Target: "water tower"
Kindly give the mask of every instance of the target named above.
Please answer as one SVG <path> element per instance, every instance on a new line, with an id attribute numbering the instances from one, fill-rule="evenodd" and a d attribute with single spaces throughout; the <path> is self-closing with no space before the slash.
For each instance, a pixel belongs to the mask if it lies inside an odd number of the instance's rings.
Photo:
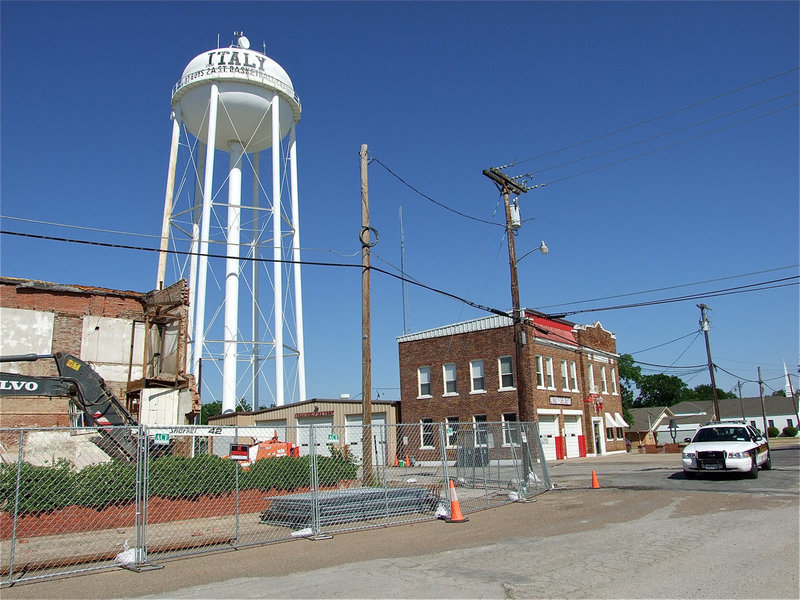
<path id="1" fill-rule="evenodd" d="M 234 410 L 242 399 L 253 407 L 305 400 L 305 383 L 296 148 L 295 129 L 301 115 L 301 105 L 286 70 L 263 53 L 254 51 L 242 33 L 236 33 L 233 45 L 203 52 L 189 62 L 172 92 L 173 126 L 157 282 L 157 288 L 163 287 L 167 277 L 188 278 L 191 292 L 189 326 L 191 371 L 202 383 L 203 399 L 221 399 L 223 412 Z M 261 153 L 269 149 L 271 160 L 261 160 Z"/>

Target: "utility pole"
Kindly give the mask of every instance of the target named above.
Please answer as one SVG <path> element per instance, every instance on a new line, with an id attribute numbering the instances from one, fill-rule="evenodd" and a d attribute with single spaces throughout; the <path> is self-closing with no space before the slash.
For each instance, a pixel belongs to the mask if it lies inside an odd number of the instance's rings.
<path id="1" fill-rule="evenodd" d="M 372 439 L 371 416 L 372 409 L 371 402 L 371 332 L 370 297 L 370 249 L 376 242 L 371 241 L 371 229 L 369 219 L 368 177 L 367 171 L 368 167 L 367 145 L 362 143 L 360 151 L 361 207 L 362 223 L 360 234 L 360 239 L 362 247 L 362 466 L 362 480 L 366 486 L 372 479 Z"/>
<path id="2" fill-rule="evenodd" d="M 512 313 L 514 332 L 516 379 L 519 419 L 522 422 L 536 421 L 536 413 L 532 398 L 529 394 L 530 385 L 529 378 L 529 365 L 525 355 L 526 338 L 525 325 L 525 316 L 520 307 L 516 252 L 513 232 L 511 208 L 509 196 L 510 192 L 517 194 L 527 193 L 528 188 L 515 182 L 495 167 L 488 170 L 483 170 L 483 174 L 494 182 L 503 195 L 504 200 L 511 281 Z"/>
<path id="3" fill-rule="evenodd" d="M 768 431 L 768 425 L 766 416 L 764 400 L 763 391 L 763 383 L 761 374 L 761 370 L 760 366 L 757 368 L 758 376 L 759 391 L 761 404 L 763 424 L 763 434 L 765 438 L 769 438 Z"/>
<path id="4" fill-rule="evenodd" d="M 745 419 L 745 413 L 743 405 L 742 396 L 742 385 L 741 381 L 737 381 L 738 390 L 738 394 L 740 401 L 740 406 L 742 418 L 743 422 Z"/>
<path id="5" fill-rule="evenodd" d="M 704 333 L 707 355 L 707 359 L 713 397 L 714 421 L 719 421 L 720 417 L 719 404 L 712 359 L 709 342 L 709 321 L 706 315 L 706 310 L 712 310 L 706 304 L 699 304 L 698 307 L 701 311 L 701 315 L 700 326 Z"/>

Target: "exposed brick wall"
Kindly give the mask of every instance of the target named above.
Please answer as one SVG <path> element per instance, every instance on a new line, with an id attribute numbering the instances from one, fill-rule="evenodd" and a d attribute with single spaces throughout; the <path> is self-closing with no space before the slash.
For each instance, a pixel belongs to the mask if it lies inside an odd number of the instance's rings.
<path id="1" fill-rule="evenodd" d="M 22 309 L 54 313 L 51 353 L 64 352 L 80 357 L 81 353 L 84 316 L 92 316 L 143 321 L 148 303 L 163 304 L 183 317 L 185 323 L 188 301 L 188 286 L 183 282 L 166 289 L 148 294 L 77 285 L 67 285 L 13 278 L 0 278 L 0 307 Z M 41 399 L 35 402 L 28 398 L 4 398 L 0 407 L 0 419 L 5 427 L 26 426 L 60 426 L 69 424 L 67 400 L 63 399 Z M 19 373 L 31 375 L 43 375 L 58 376 L 54 361 L 38 361 L 30 363 L 15 363 Z M 128 381 L 105 381 L 120 401 L 124 400 Z M 185 345 L 186 331 L 181 331 L 180 343 Z M 199 411 L 199 396 L 195 403 Z"/>

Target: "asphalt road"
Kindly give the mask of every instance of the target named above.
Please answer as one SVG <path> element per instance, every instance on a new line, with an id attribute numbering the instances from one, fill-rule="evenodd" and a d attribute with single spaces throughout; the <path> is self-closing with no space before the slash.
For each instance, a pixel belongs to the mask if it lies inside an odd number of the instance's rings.
<path id="1" fill-rule="evenodd" d="M 753 480 L 719 476 L 687 481 L 681 472 L 679 455 L 622 455 L 555 463 L 550 470 L 557 489 L 538 496 L 536 502 L 517 503 L 472 514 L 468 523 L 452 524 L 436 521 L 344 534 L 322 541 L 303 540 L 166 562 L 164 569 L 137 574 L 120 569 L 0 589 L 1 598 L 400 598 L 796 598 L 800 597 L 800 448 L 796 443 L 774 448 L 774 469 Z M 596 471 L 601 489 L 591 489 L 591 470 Z"/>

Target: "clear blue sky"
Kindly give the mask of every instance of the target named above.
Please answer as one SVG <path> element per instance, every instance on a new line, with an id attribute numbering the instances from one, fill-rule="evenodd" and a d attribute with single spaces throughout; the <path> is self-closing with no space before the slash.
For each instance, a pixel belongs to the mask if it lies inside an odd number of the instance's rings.
<path id="1" fill-rule="evenodd" d="M 359 263 L 360 194 L 358 152 L 361 144 L 405 181 L 443 205 L 477 218 L 502 223 L 497 191 L 481 170 L 518 161 L 509 174 L 534 173 L 533 184 L 549 184 L 520 198 L 524 225 L 515 239 L 520 256 L 545 240 L 551 253 L 530 255 L 520 263 L 521 304 L 553 313 L 642 302 L 789 278 L 790 287 L 569 316 L 577 323 L 600 322 L 617 336 L 618 350 L 647 363 L 680 367 L 706 363 L 697 302 L 711 305 L 711 348 L 718 371 L 718 386 L 730 391 L 738 380 L 755 380 L 758 365 L 772 390 L 782 388 L 783 363 L 798 373 L 798 2 L 307 3 L 3 2 L 1 6 L 2 230 L 155 246 L 154 240 L 19 221 L 10 217 L 153 235 L 160 233 L 170 136 L 170 93 L 188 61 L 205 50 L 228 44 L 239 29 L 287 70 L 304 105 L 298 133 L 302 242 L 307 260 Z M 464 218 L 425 199 L 373 162 L 369 174 L 372 225 L 381 233 L 372 264 L 390 270 L 400 265 L 399 207 L 403 209 L 407 273 L 415 279 L 477 303 L 502 309 L 510 308 L 508 261 L 502 227 Z M 309 396 L 324 397 L 361 393 L 361 271 L 306 266 L 303 277 Z M 156 257 L 144 252 L 104 249 L 1 235 L 2 275 L 148 292 L 155 285 Z M 372 277 L 373 385 L 383 398 L 399 398 L 396 337 L 404 332 L 400 282 L 377 274 Z M 408 297 L 409 329 L 415 331 L 486 315 L 482 311 L 413 286 Z M 708 372 L 692 368 L 665 372 L 683 374 L 690 387 L 708 382 Z M 758 395 L 757 385 L 746 381 L 744 395 Z"/>

